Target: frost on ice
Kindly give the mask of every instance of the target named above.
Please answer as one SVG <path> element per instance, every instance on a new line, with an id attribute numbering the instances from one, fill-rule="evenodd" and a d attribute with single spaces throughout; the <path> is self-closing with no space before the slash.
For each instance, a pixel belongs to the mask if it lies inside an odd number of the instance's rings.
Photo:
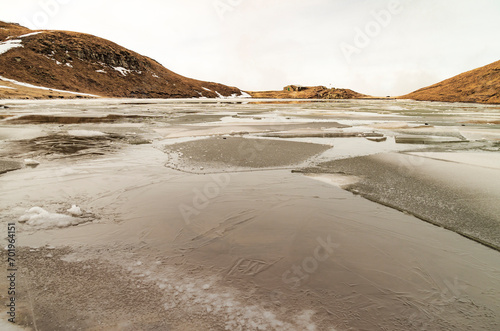
<path id="1" fill-rule="evenodd" d="M 90 220 L 86 218 L 80 218 L 83 214 L 80 208 L 74 205 L 68 211 L 69 215 L 49 212 L 44 209 L 40 207 L 34 207 L 28 210 L 25 214 L 20 217 L 19 222 L 27 225 L 37 229 L 42 229 L 63 228 L 73 226 L 84 223 Z"/>

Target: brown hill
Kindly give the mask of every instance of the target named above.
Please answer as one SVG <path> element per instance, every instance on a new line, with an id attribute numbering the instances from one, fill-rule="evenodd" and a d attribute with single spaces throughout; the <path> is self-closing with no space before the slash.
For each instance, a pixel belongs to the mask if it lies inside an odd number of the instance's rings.
<path id="1" fill-rule="evenodd" d="M 167 69 L 155 61 L 107 40 L 86 34 L 64 31 L 32 31 L 16 24 L 0 22 L 0 76 L 20 82 L 59 90 L 93 94 L 104 97 L 169 98 L 216 97 L 221 96 L 241 95 L 241 91 L 237 88 L 215 83 L 196 80 L 184 77 Z M 18 89 L 19 84 L 0 78 L 0 98 L 8 98 L 31 97 L 59 97 L 67 95 L 59 91 L 46 91 L 23 86 Z M 28 92 L 36 90 L 40 95 L 33 96 Z"/>
<path id="2" fill-rule="evenodd" d="M 269 91 L 247 92 L 254 98 L 286 99 L 343 99 L 366 98 L 370 98 L 369 96 L 355 92 L 349 89 L 343 89 L 333 88 L 329 89 L 323 86 L 313 86 L 311 87 L 295 85 L 290 85 L 285 87 L 282 91 Z"/>
<path id="3" fill-rule="evenodd" d="M 399 98 L 427 101 L 462 102 L 486 103 L 495 104 L 500 103 L 500 60 L 486 66 L 473 70 L 461 74 L 428 87 L 423 88 Z"/>

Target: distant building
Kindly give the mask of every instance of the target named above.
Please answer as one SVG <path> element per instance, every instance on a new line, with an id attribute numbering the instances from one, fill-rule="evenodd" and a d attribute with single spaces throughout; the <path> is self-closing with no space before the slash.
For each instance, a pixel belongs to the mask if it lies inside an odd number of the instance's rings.
<path id="1" fill-rule="evenodd" d="M 289 85 L 284 87 L 284 91 L 293 91 L 297 92 L 298 91 L 302 91 L 308 89 L 308 87 L 299 85 Z"/>

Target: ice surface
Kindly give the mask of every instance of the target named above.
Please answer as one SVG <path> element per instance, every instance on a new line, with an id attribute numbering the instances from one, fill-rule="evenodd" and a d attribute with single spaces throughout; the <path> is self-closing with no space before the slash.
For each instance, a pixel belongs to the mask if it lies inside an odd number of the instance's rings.
<path id="1" fill-rule="evenodd" d="M 18 331 L 31 330 L 27 328 L 24 328 L 15 324 L 5 321 L 2 319 L 0 319 L 0 330 L 7 331 Z"/>
<path id="2" fill-rule="evenodd" d="M 73 216 L 78 217 L 78 216 L 82 216 L 83 213 L 80 207 L 76 206 L 77 205 L 72 205 L 72 207 L 66 211 L 69 213 Z"/>
<path id="3" fill-rule="evenodd" d="M 149 270 L 145 270 L 146 263 L 130 262 L 126 267 L 133 275 L 149 283 L 153 283 L 164 293 L 166 300 L 163 309 L 173 312 L 177 308 L 189 307 L 193 311 L 205 316 L 216 316 L 222 320 L 226 330 L 277 330 L 282 331 L 317 330 L 317 326 L 312 319 L 316 313 L 311 310 L 301 310 L 292 323 L 282 320 L 271 310 L 258 304 L 250 304 L 242 300 L 242 295 L 230 288 L 218 286 L 216 278 L 194 277 L 185 275 L 181 278 L 177 277 L 174 270 L 169 268 L 159 270 L 148 266 Z"/>
<path id="4" fill-rule="evenodd" d="M 126 76 L 130 73 L 132 72 L 132 71 L 123 67 L 113 67 L 113 69 L 119 72 L 124 76 Z"/>
<path id="5" fill-rule="evenodd" d="M 194 206 L 193 197 L 214 183 L 213 177 L 178 172 L 164 166 L 170 159 L 162 153 L 167 144 L 191 140 L 200 135 L 236 133 L 257 140 L 252 134 L 309 132 L 341 130 L 323 122 L 354 118 L 364 122 L 377 121 L 373 128 L 362 127 L 344 128 L 343 132 L 383 132 L 389 140 L 379 144 L 360 138 L 306 138 L 311 141 L 334 145 L 323 160 L 419 148 L 422 146 L 396 144 L 393 137 L 428 122 L 440 130 L 495 131 L 497 126 L 468 125 L 461 128 L 461 123 L 484 114 L 498 116 L 498 111 L 481 106 L 458 119 L 441 116 L 439 112 L 407 118 L 403 124 L 398 114 L 391 119 L 374 113 L 372 117 L 340 111 L 355 108 L 361 110 L 374 102 L 349 101 L 307 104 L 257 104 L 227 101 L 171 100 L 135 101 L 101 100 L 43 101 L 8 101 L 9 113 L 17 114 L 42 112 L 82 116 L 94 116 L 118 112 L 133 115 L 147 108 L 170 120 L 142 123 L 140 128 L 154 140 L 154 144 L 128 147 L 120 152 L 81 159 L 71 158 L 49 160 L 33 171 L 19 171 L 0 176 L 0 207 L 11 220 L 25 214 L 24 207 L 41 206 L 45 212 L 32 212 L 27 218 L 57 212 L 77 221 L 81 219 L 71 214 L 73 202 L 99 212 L 103 224 L 39 232 L 23 236 L 23 244 L 43 246 L 48 242 L 58 247 L 86 245 L 80 254 L 63 256 L 62 260 L 75 263 L 92 259 L 111 261 L 129 272 L 116 276 L 137 277 L 130 285 L 145 284 L 144 296 L 159 292 L 158 307 L 164 307 L 173 321 L 191 319 L 218 323 L 219 329 L 179 323 L 185 329 L 275 330 L 330 330 L 339 319 L 339 329 L 385 329 L 389 330 L 442 329 L 450 330 L 473 324 L 480 330 L 499 324 L 498 303 L 498 253 L 451 232 L 319 182 L 336 183 L 346 178 L 335 174 L 315 175 L 310 179 L 289 171 L 230 173 L 231 181 L 188 226 L 182 219 L 177 207 L 182 204 Z M 381 166 L 393 176 L 409 165 L 408 174 L 438 169 L 437 159 L 454 160 L 445 164 L 455 169 L 471 164 L 495 166 L 499 163 L 497 155 L 479 152 L 465 155 L 454 153 L 432 154 L 427 153 L 394 155 L 395 172 Z M 314 253 L 316 237 L 329 234 L 340 245 L 294 293 L 283 282 L 282 274 Z M 84 124 L 69 128 L 110 132 L 111 128 L 139 132 L 135 124 Z M 3 139 L 21 138 L 35 126 L 0 129 Z M 190 119 L 213 112 L 226 120 L 216 123 L 216 116 L 207 119 L 213 122 L 205 128 Z M 69 130 L 41 123 L 33 133 Z M 496 177 L 489 175 L 490 186 L 474 186 L 473 192 L 489 192 Z M 464 190 L 479 177 L 479 171 L 471 180 L 456 179 Z M 80 299 L 78 293 L 61 288 L 69 300 Z M 54 272 L 54 281 L 70 278 L 65 272 Z M 50 206 L 69 199 L 70 204 L 61 209 Z M 491 194 L 485 195 L 484 206 L 495 204 Z M 43 295 L 34 298 L 36 306 L 43 306 Z M 381 110 L 396 102 L 379 101 Z M 230 135 L 220 137 L 220 145 L 230 142 Z M 266 289 L 275 289 L 283 295 L 268 295 Z M 405 103 L 405 109 L 426 104 Z M 391 189 L 409 190 L 396 183 Z M 124 315 L 127 323 L 137 316 Z M 110 248 L 104 259 L 102 247 Z M 20 229 L 34 229 L 22 223 Z M 86 263 L 90 273 L 94 263 Z M 18 159 L 26 158 L 28 154 L 19 154 Z M 450 178 L 458 172 L 448 171 Z M 367 169 L 371 164 L 359 163 Z M 52 312 L 59 306 L 49 306 Z M 428 108 L 440 106 L 433 103 Z"/>
<path id="6" fill-rule="evenodd" d="M 70 130 L 69 129 L 68 134 L 72 136 L 83 137 L 90 137 L 105 136 L 106 134 L 102 132 L 98 131 L 86 130 Z"/>
<path id="7" fill-rule="evenodd" d="M 56 213 L 51 213 L 40 207 L 33 207 L 26 212 L 26 214 L 22 215 L 19 219 L 19 223 L 24 223 L 34 228 L 39 229 L 64 228 L 80 224 L 86 221 L 86 220 L 73 217 L 68 215 Z M 79 207 L 75 207 L 74 211 Z"/>
<path id="8" fill-rule="evenodd" d="M 15 39 L 17 40 L 8 40 L 4 42 L 0 42 L 0 55 L 4 54 L 5 53 L 14 48 L 21 47 L 23 47 L 22 42 L 22 40 Z"/>
<path id="9" fill-rule="evenodd" d="M 489 168 L 500 169 L 500 154 L 484 152 L 429 152 L 415 152 L 413 153 L 407 153 L 409 154 L 428 158 L 447 161 L 452 162 L 461 163 L 470 165 Z"/>
<path id="10" fill-rule="evenodd" d="M 41 163 L 37 161 L 32 159 L 25 159 L 24 162 L 25 165 L 28 166 L 36 166 L 40 164 Z"/>

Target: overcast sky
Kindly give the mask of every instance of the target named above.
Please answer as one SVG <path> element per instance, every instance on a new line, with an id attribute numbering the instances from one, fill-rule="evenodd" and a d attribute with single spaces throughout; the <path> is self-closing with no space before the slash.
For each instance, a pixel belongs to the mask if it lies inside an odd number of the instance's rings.
<path id="1" fill-rule="evenodd" d="M 315 85 L 348 88 L 364 93 L 381 96 L 404 94 L 463 72 L 500 60 L 500 44 L 497 39 L 500 32 L 500 0 L 246 0 L 26 0 L 18 1 L 0 0 L 0 20 L 20 23 L 32 29 L 60 29 L 89 33 L 102 37 L 157 60 L 169 69 L 187 77 L 218 82 L 248 90 L 280 89 L 287 84 Z"/>

